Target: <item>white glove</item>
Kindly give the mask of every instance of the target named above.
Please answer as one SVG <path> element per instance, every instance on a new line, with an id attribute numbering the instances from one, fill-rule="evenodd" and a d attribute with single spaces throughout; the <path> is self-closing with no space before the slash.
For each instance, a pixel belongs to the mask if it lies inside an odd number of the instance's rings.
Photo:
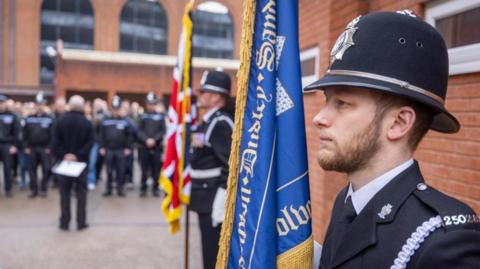
<path id="1" fill-rule="evenodd" d="M 216 227 L 223 222 L 225 214 L 226 189 L 219 187 L 217 190 L 213 203 L 212 211 L 211 215 L 212 221 L 212 227 Z"/>
<path id="2" fill-rule="evenodd" d="M 314 269 L 319 268 L 322 251 L 322 245 L 321 245 L 316 241 L 314 241 L 313 251 L 314 255 L 313 256 L 313 260 L 312 264 Z"/>

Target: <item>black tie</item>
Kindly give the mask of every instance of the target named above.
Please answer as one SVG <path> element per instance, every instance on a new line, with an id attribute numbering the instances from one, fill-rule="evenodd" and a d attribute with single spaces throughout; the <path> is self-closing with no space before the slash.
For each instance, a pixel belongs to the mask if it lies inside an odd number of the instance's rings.
<path id="1" fill-rule="evenodd" d="M 357 214 L 353 205 L 351 196 L 348 196 L 347 200 L 345 202 L 342 214 L 342 218 L 346 223 L 350 223 L 353 222 L 353 221 L 357 215 Z"/>
<path id="2" fill-rule="evenodd" d="M 348 196 L 338 217 L 338 221 L 333 229 L 330 241 L 331 246 L 329 246 L 331 253 L 330 257 L 336 257 L 336 253 L 338 253 L 340 245 L 343 241 L 348 240 L 344 238 L 346 233 L 349 229 L 351 224 L 357 215 L 353 205 L 351 196 Z"/>

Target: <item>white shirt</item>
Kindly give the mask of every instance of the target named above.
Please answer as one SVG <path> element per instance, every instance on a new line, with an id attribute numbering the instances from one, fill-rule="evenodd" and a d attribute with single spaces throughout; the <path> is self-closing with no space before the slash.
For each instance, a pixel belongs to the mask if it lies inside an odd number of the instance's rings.
<path id="1" fill-rule="evenodd" d="M 409 167 L 414 163 L 413 159 L 409 159 L 409 160 L 402 164 L 392 169 L 380 176 L 371 181 L 356 191 L 353 191 L 352 185 L 350 182 L 347 194 L 345 200 L 350 196 L 352 197 L 352 202 L 354 207 L 357 214 L 358 215 L 372 198 L 377 193 L 387 184 L 394 178 Z"/>

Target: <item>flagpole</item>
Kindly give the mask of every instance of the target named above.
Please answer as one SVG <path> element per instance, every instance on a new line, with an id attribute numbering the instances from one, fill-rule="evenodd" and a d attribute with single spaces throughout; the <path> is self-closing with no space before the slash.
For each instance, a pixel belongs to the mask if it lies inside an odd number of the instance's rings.
<path id="1" fill-rule="evenodd" d="M 186 213 L 185 220 L 185 242 L 184 259 L 184 269 L 189 269 L 189 211 L 187 206 L 186 205 L 185 215 Z"/>
<path id="2" fill-rule="evenodd" d="M 184 260 L 184 269 L 189 269 L 189 212 L 188 207 L 189 206 L 185 205 L 185 215 L 186 213 L 185 220 L 185 233 Z M 190 0 L 189 3 L 192 6 L 189 8 L 192 8 L 194 4 L 195 0 Z M 190 61 L 191 59 L 191 55 L 189 55 Z M 190 108 L 191 107 L 191 103 L 189 103 Z M 184 109 L 185 107 L 185 101 L 184 103 Z M 181 151 L 185 153 L 185 150 Z M 181 174 L 182 176 L 183 174 L 183 170 Z M 192 83 L 190 82 L 190 80 L 188 84 Z M 191 54 L 191 50 L 190 48 L 190 52 Z M 182 78 L 182 82 L 184 82 L 183 80 Z M 186 133 L 182 134 L 185 135 L 185 134 Z M 182 140 L 185 141 L 185 139 Z"/>

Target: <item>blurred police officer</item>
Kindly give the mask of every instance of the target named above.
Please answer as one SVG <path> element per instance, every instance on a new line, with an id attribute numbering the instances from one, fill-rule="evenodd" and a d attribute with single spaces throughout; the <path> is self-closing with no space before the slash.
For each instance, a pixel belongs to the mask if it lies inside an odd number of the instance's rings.
<path id="1" fill-rule="evenodd" d="M 55 102 L 53 106 L 54 114 L 54 116 L 56 119 L 63 115 L 66 111 L 67 110 L 67 106 L 65 98 L 60 96 L 55 99 Z"/>
<path id="2" fill-rule="evenodd" d="M 12 182 L 13 156 L 17 151 L 19 144 L 19 140 L 20 124 L 19 120 L 16 115 L 11 112 L 7 110 L 7 101 L 9 100 L 5 95 L 0 95 L 0 161 L 3 162 L 3 172 L 5 195 L 8 197 L 12 197 Z"/>
<path id="3" fill-rule="evenodd" d="M 198 108 L 204 111 L 202 121 L 196 130 L 192 133 L 192 151 L 190 163 L 192 169 L 191 173 L 192 181 L 191 199 L 189 209 L 198 213 L 201 234 L 203 258 L 203 264 L 205 269 L 214 268 L 218 249 L 218 243 L 222 220 L 216 219 L 212 219 L 213 207 L 214 201 L 217 195 L 224 197 L 228 172 L 228 160 L 230 152 L 231 138 L 233 127 L 233 122 L 230 114 L 225 112 L 224 108 L 228 101 L 231 85 L 229 75 L 221 71 L 213 70 L 204 72 L 201 82 L 200 93 L 197 103 Z"/>
<path id="4" fill-rule="evenodd" d="M 105 157 L 107 172 L 107 177 L 106 190 L 103 195 L 108 196 L 112 195 L 113 182 L 115 181 L 116 185 L 117 195 L 121 197 L 125 196 L 124 188 L 125 180 L 125 171 L 127 164 L 127 158 L 132 152 L 133 136 L 133 132 L 131 124 L 127 119 L 120 114 L 121 102 L 120 97 L 116 96 L 112 99 L 112 115 L 103 120 L 100 127 L 100 136 L 99 140 L 100 144 L 100 154 Z"/>
<path id="5" fill-rule="evenodd" d="M 159 194 L 158 185 L 158 181 L 162 164 L 163 139 L 166 127 L 165 124 L 165 115 L 157 111 L 157 104 L 158 100 L 153 92 L 151 92 L 147 95 L 146 102 L 146 112 L 139 117 L 139 122 L 137 136 L 140 144 L 139 151 L 139 158 L 142 170 L 140 196 L 145 198 L 147 190 L 147 180 L 150 175 L 153 179 L 152 194 L 157 198 Z"/>
<path id="6" fill-rule="evenodd" d="M 25 120 L 25 124 L 23 130 L 23 146 L 25 154 L 28 156 L 28 167 L 31 193 L 29 197 L 33 198 L 37 196 L 39 191 L 37 176 L 37 168 L 40 163 L 42 170 L 42 178 L 40 186 L 40 196 L 46 196 L 52 158 L 50 149 L 52 133 L 53 119 L 48 113 L 46 103 L 43 92 L 41 92 L 36 95 L 35 104 L 36 102 L 36 113 L 27 117 Z"/>
<path id="7" fill-rule="evenodd" d="M 52 143 L 52 149 L 57 160 L 70 161 L 74 161 L 86 163 L 88 162 L 89 153 L 94 140 L 93 127 L 90 121 L 88 121 L 84 115 L 84 111 L 85 101 L 81 96 L 75 95 L 69 99 L 68 105 L 70 110 L 57 119 L 53 130 Z M 72 189 L 75 190 L 77 201 L 77 214 L 76 218 L 78 230 L 82 230 L 88 227 L 86 216 L 87 188 L 86 169 L 77 177 L 57 176 L 60 195 L 61 212 L 59 229 L 68 231 L 70 219 L 70 194 Z"/>
<path id="8" fill-rule="evenodd" d="M 99 150 L 99 146 L 100 128 L 102 121 L 106 115 L 107 111 L 107 104 L 103 99 L 96 98 L 93 103 L 92 124 L 93 124 L 95 141 L 94 145 L 92 147 L 89 158 L 88 171 L 87 175 L 88 185 L 88 190 L 94 190 L 96 187 L 96 185 L 100 179 L 99 177 L 104 160 L 104 158 L 98 154 Z"/>
<path id="9" fill-rule="evenodd" d="M 331 64 L 325 76 L 305 89 L 321 89 L 326 97 L 326 103 L 313 120 L 319 131 L 320 148 L 317 159 L 322 168 L 346 173 L 349 183 L 338 195 L 334 205 L 322 252 L 320 268 L 336 268 L 340 269 L 363 268 L 478 268 L 480 264 L 480 221 L 476 213 L 467 205 L 436 190 L 425 184 L 417 162 L 412 157 L 418 144 L 429 129 L 445 133 L 455 133 L 461 128 L 456 118 L 444 108 L 448 78 L 448 52 L 442 37 L 433 27 L 419 19 L 410 11 L 372 13 L 352 20 L 338 39 L 331 52 Z"/>

